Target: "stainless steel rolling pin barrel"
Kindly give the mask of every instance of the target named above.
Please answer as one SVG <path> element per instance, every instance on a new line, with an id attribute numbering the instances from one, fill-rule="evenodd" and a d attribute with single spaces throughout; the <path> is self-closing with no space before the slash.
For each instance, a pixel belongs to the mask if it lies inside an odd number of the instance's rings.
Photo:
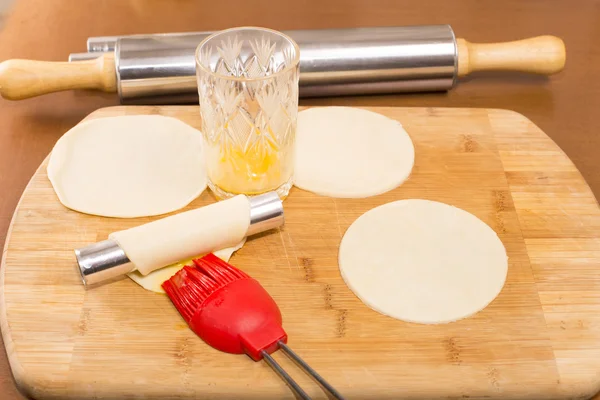
<path id="1" fill-rule="evenodd" d="M 449 26 L 404 27 L 290 31 L 284 32 L 297 42 L 301 50 L 300 73 L 300 97 L 416 91 L 444 91 L 453 87 L 456 73 L 457 61 L 454 33 Z M 195 72 L 195 52 L 197 45 L 210 33 L 205 33 L 154 37 L 120 38 L 114 43 L 115 61 L 119 75 L 119 93 L 123 103 L 148 104 L 183 102 L 197 103 L 198 99 Z"/>
<path id="2" fill-rule="evenodd" d="M 475 70 L 513 70 L 536 73 L 549 74 L 560 71 L 564 65 L 565 51 L 563 41 L 553 36 L 543 36 L 512 42 L 489 44 L 475 44 L 456 38 L 450 25 L 430 25 L 426 26 L 387 27 L 284 31 L 300 46 L 300 96 L 305 97 L 439 91 L 449 90 L 456 84 L 456 78 Z M 28 62 L 28 60 L 10 60 L 0 64 L 0 92 L 3 97 L 15 100 L 66 89 L 96 89 L 110 92 L 117 91 L 123 104 L 170 104 L 197 103 L 198 99 L 195 72 L 195 49 L 211 32 L 162 34 L 88 38 L 88 53 L 71 54 L 69 63 L 47 67 L 35 81 L 23 82 L 19 87 L 16 67 L 33 69 L 33 65 L 1 66 L 12 61 Z M 81 67 L 76 75 L 82 75 L 81 68 L 88 65 L 98 76 L 86 76 L 78 83 L 65 77 L 62 82 L 50 81 L 49 72 L 53 68 L 68 68 Z M 47 87 L 41 88 L 39 81 L 47 82 Z M 13 80 L 6 76 L 13 72 Z"/>

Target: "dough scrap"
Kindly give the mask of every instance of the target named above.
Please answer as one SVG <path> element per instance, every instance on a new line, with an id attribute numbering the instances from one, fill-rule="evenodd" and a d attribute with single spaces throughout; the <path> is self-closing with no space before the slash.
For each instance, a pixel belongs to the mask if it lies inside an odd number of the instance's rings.
<path id="1" fill-rule="evenodd" d="M 307 109 L 299 113 L 296 138 L 296 156 L 294 178 L 294 185 L 302 189 L 326 196 L 342 198 L 362 198 L 382 194 L 399 186 L 408 178 L 412 170 L 415 156 L 414 147 L 410 138 L 399 122 L 377 113 L 358 108 L 344 107 L 321 107 Z"/>
<path id="2" fill-rule="evenodd" d="M 201 256 L 200 254 L 198 257 L 194 257 L 152 272 L 145 276 L 136 270 L 128 275 L 131 279 L 145 289 L 151 291 L 158 293 L 165 293 L 161 286 L 163 282 L 169 279 L 186 265 L 191 265 L 193 258 L 197 258 Z M 229 260 L 234 252 L 242 248 L 245 243 L 246 239 L 245 237 L 238 245 L 213 252 L 215 255 L 225 261 L 229 261 Z"/>
<path id="3" fill-rule="evenodd" d="M 482 310 L 495 299 L 504 286 L 508 268 L 508 258 L 502 242 L 493 230 L 481 220 L 468 212 L 446 204 L 427 200 L 412 199 L 392 202 L 375 208 L 360 216 L 348 229 L 344 235 L 339 250 L 339 266 L 343 279 L 353 292 L 368 306 L 381 313 L 403 321 L 427 324 L 447 323 L 469 317 Z"/>
<path id="4" fill-rule="evenodd" d="M 58 140 L 52 151 L 47 169 L 47 175 L 61 203 L 71 209 L 84 213 L 108 217 L 131 218 L 165 214 L 184 207 L 206 190 L 207 180 L 203 151 L 203 140 L 201 132 L 175 118 L 156 115 L 133 115 L 94 119 L 81 123 L 70 130 Z"/>

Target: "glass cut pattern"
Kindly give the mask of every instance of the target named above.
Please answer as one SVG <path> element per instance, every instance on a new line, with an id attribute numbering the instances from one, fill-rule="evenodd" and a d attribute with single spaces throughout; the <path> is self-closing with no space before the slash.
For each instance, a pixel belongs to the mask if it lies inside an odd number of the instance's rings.
<path id="1" fill-rule="evenodd" d="M 252 37 L 245 38 L 244 33 L 227 35 L 205 44 L 199 51 L 197 62 L 205 68 L 197 68 L 198 87 L 202 120 L 202 130 L 207 143 L 207 157 L 209 178 L 218 189 L 233 193 L 261 193 L 278 187 L 291 179 L 293 171 L 293 152 L 298 104 L 298 81 L 299 75 L 296 49 L 278 36 L 253 32 Z"/>

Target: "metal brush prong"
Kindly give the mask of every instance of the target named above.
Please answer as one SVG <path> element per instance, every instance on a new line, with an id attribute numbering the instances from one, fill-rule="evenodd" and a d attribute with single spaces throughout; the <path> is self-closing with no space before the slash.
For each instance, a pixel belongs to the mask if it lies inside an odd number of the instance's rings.
<path id="1" fill-rule="evenodd" d="M 298 384 L 267 352 L 263 350 L 262 353 L 263 358 L 268 365 L 285 381 L 294 393 L 297 399 L 306 400 L 311 400 L 310 396 L 301 388 Z"/>
<path id="2" fill-rule="evenodd" d="M 321 376 L 312 368 L 284 342 L 280 341 L 278 343 L 280 349 L 296 363 L 307 373 L 317 381 L 323 388 L 327 393 L 330 398 L 341 400 L 344 400 L 344 397 L 332 386 Z"/>

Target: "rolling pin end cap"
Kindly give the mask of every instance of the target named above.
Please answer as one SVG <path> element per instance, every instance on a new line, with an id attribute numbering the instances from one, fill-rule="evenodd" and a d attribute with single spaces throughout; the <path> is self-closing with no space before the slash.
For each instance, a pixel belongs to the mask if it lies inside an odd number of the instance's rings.
<path id="1" fill-rule="evenodd" d="M 262 232 L 282 226 L 284 223 L 284 211 L 282 201 L 276 192 L 267 192 L 267 193 L 249 198 L 250 206 L 250 224 L 246 236 L 250 236 Z"/>
<path id="2" fill-rule="evenodd" d="M 135 268 L 119 245 L 113 239 L 110 239 L 95 243 L 79 249 L 75 249 L 75 254 L 80 274 L 84 285 L 90 286 L 120 277 L 134 270 Z"/>

